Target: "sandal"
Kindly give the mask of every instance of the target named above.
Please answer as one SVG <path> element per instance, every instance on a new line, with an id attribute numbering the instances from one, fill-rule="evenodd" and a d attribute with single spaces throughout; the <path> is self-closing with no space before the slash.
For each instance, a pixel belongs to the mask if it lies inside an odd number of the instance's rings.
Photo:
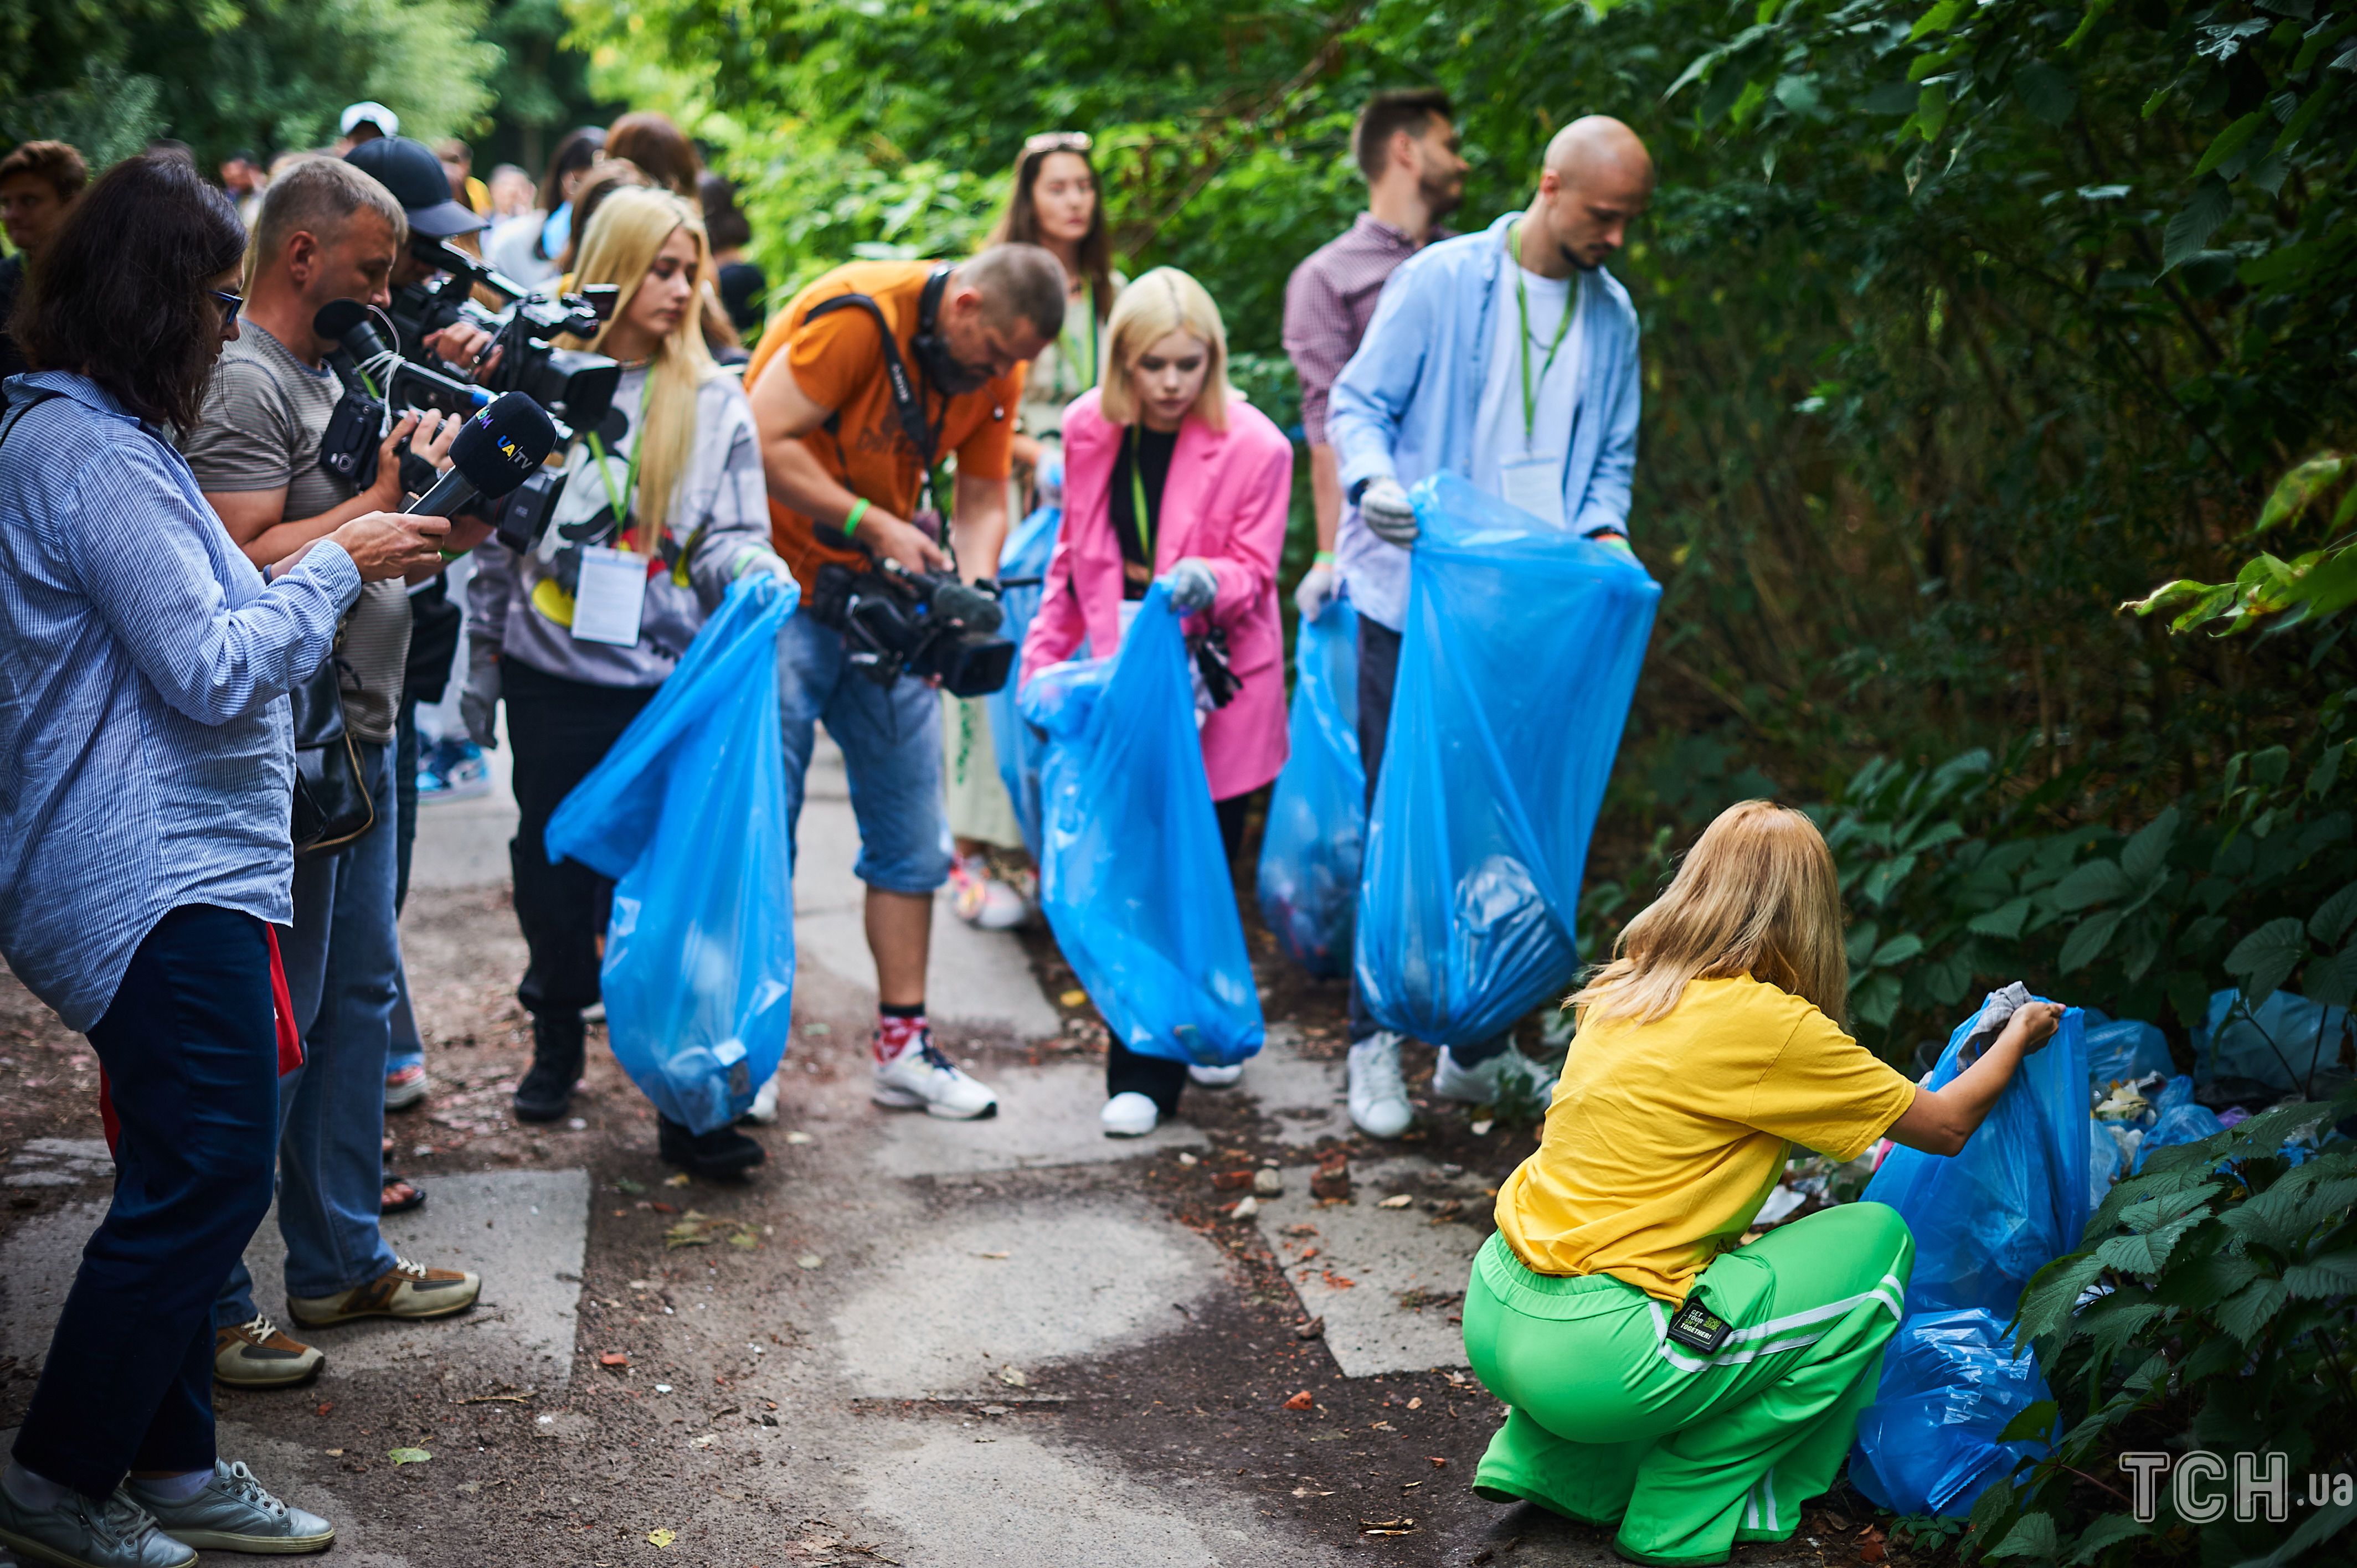
<path id="1" fill-rule="evenodd" d="M 407 1212 L 422 1207 L 426 1199 L 425 1190 L 404 1178 L 388 1174 L 383 1180 L 381 1199 L 381 1215 L 392 1215 Z"/>

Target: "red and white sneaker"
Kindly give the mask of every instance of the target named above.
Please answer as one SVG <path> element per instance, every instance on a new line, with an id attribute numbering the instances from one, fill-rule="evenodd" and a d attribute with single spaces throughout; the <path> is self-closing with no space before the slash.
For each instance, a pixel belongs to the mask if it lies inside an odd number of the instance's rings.
<path id="1" fill-rule="evenodd" d="M 890 1109 L 921 1110 L 935 1117 L 962 1120 L 985 1119 L 996 1115 L 997 1104 L 995 1092 L 952 1063 L 933 1044 L 929 1028 L 913 1031 L 910 1039 L 893 1058 L 876 1062 L 871 1097 L 874 1103 Z"/>
<path id="2" fill-rule="evenodd" d="M 1017 929 L 1031 918 L 1034 904 L 1018 886 L 994 875 L 987 856 L 977 854 L 954 861 L 951 874 L 952 911 L 960 919 L 979 929 L 994 930 Z"/>

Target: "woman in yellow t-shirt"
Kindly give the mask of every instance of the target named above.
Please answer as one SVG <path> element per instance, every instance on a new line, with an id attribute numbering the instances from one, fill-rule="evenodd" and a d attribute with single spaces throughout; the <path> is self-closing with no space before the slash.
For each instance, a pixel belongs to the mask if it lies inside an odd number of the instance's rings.
<path id="1" fill-rule="evenodd" d="M 1614 1549 L 1631 1562 L 1677 1565 L 1723 1563 L 1736 1542 L 1785 1541 L 1800 1525 L 1802 1503 L 1827 1490 L 1878 1381 L 1882 1349 L 1900 1316 L 1914 1248 L 1903 1221 L 1888 1206 L 1863 1203 L 1825 1210 L 1738 1245 L 1796 1144 L 1847 1162 L 1883 1138 L 1943 1156 L 1962 1149 L 2026 1057 L 2051 1036 L 2061 1010 L 2043 1002 L 2018 1010 L 1980 1058 L 1937 1092 L 1921 1089 L 1869 1054 L 1840 1028 L 1848 980 L 1836 869 L 1822 836 L 1802 812 L 1753 800 L 1728 809 L 1706 830 L 1663 897 L 1629 923 L 1613 961 L 1569 1001 L 1580 1024 L 1549 1110 L 1541 1146 L 1499 1190 L 1496 1233 L 1478 1255 L 1465 1297 L 1464 1333 L 1470 1366 L 1511 1410 L 1476 1474 L 1476 1493 L 1498 1502 L 1527 1499 L 1586 1523 L 1619 1527 Z"/>

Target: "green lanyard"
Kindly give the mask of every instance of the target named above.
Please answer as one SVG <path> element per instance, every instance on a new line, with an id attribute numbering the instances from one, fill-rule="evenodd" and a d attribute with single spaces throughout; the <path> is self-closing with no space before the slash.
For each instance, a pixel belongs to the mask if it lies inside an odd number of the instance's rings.
<path id="1" fill-rule="evenodd" d="M 1533 384 L 1529 365 L 1531 335 L 1527 295 L 1516 243 L 1520 222 L 1519 219 L 1508 228 L 1505 238 L 1510 265 L 1513 268 L 1521 331 L 1516 341 L 1523 406 L 1525 422 L 1525 448 L 1528 452 L 1533 437 L 1537 393 Z M 1575 279 L 1550 349 L 1538 377 L 1542 387 L 1566 338 L 1579 300 Z"/>
<path id="2" fill-rule="evenodd" d="M 1154 565 L 1154 544 L 1149 530 L 1149 516 L 1145 488 L 1142 479 L 1142 458 L 1136 433 L 1138 426 L 1133 424 L 1129 428 L 1130 484 L 1133 501 L 1133 523 L 1139 543 L 1143 563 L 1150 572 Z"/>
<path id="3" fill-rule="evenodd" d="M 1080 366 L 1081 378 L 1077 383 L 1077 392 L 1084 392 L 1096 385 L 1098 367 L 1098 336 L 1100 326 L 1093 312 L 1093 295 L 1092 291 L 1087 296 L 1091 330 L 1089 337 L 1091 353 L 1084 362 L 1080 360 L 1077 348 L 1066 328 L 1060 328 L 1058 338 L 1060 355 L 1067 367 Z"/>
<path id="4" fill-rule="evenodd" d="M 604 445 L 596 430 L 587 431 L 586 437 L 607 492 L 615 519 L 617 542 L 625 531 L 630 512 L 629 501 L 636 496 L 643 439 L 643 426 L 647 404 L 651 397 L 651 377 L 642 393 L 638 421 L 633 423 L 631 449 L 627 462 L 625 481 L 618 491 L 608 466 Z"/>

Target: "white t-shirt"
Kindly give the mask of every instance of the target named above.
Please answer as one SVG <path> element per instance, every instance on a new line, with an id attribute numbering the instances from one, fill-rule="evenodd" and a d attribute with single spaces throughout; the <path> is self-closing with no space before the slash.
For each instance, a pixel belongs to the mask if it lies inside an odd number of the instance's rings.
<path id="1" fill-rule="evenodd" d="M 1578 274 L 1560 280 L 1543 277 L 1515 265 L 1501 278 L 1492 307 L 1494 328 L 1475 428 L 1471 479 L 1476 488 L 1522 508 L 1558 529 L 1566 525 L 1563 482 L 1580 387 L 1584 332 L 1577 314 Z M 1535 413 L 1525 429 L 1523 391 L 1526 353 Z M 1523 314 L 1513 286 L 1517 273 L 1527 300 L 1528 337 L 1523 343 Z M 1565 332 L 1551 366 L 1546 362 L 1559 328 Z M 1565 330 L 1566 311 L 1574 313 Z"/>

